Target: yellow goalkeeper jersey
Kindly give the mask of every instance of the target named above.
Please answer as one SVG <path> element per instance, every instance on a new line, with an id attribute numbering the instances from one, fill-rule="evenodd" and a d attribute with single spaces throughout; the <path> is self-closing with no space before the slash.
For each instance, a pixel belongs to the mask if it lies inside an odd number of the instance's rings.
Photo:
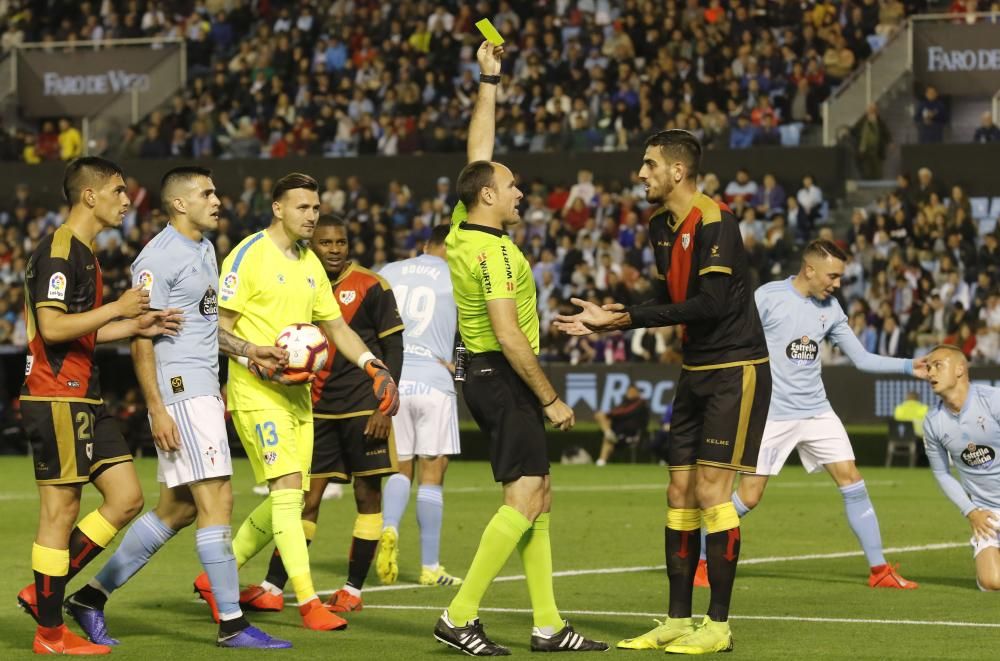
<path id="1" fill-rule="evenodd" d="M 225 259 L 220 270 L 220 307 L 241 314 L 233 330 L 236 335 L 257 345 L 273 345 L 281 330 L 291 324 L 332 320 L 340 317 L 341 313 L 332 293 L 330 282 L 320 261 L 308 247 L 299 246 L 298 259 L 289 259 L 264 230 L 249 236 L 239 243 Z M 310 389 L 307 384 L 288 386 L 261 380 L 234 360 L 230 358 L 227 395 L 228 409 L 234 411 L 278 409 L 287 410 L 301 419 L 312 419 Z"/>

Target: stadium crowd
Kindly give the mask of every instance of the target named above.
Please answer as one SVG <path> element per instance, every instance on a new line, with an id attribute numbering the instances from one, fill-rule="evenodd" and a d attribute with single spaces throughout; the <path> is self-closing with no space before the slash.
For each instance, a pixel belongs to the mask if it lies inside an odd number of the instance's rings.
<path id="1" fill-rule="evenodd" d="M 34 2 L 7 0 L 0 4 L 0 42 L 5 50 L 21 42 L 76 42 L 83 46 L 115 38 L 170 37 L 186 40 L 189 86 L 162 109 L 98 146 L 111 158 L 343 156 L 361 154 L 390 155 L 461 150 L 476 92 L 475 17 L 489 16 L 507 39 L 497 117 L 498 151 L 615 150 L 636 147 L 655 128 L 686 128 L 696 133 L 708 147 L 744 148 L 756 145 L 798 144 L 801 130 L 819 122 L 819 104 L 896 29 L 907 14 L 926 9 L 926 0 L 746 0 L 742 2 L 671 0 L 660 2 L 592 0 L 460 2 L 330 0 L 303 2 L 105 0 L 101 2 L 55 3 L 41 11 Z M 79 131 L 46 119 L 35 132 L 3 131 L 0 158 L 36 162 L 79 156 Z"/>
<path id="2" fill-rule="evenodd" d="M 740 219 L 756 285 L 784 276 L 797 269 L 797 249 L 816 234 L 840 241 L 851 253 L 841 294 L 853 328 L 869 350 L 885 355 L 910 356 L 946 339 L 961 345 L 975 362 L 1000 362 L 1000 245 L 997 232 L 981 233 L 966 195 L 959 186 L 944 188 L 926 167 L 912 178 L 901 176 L 896 190 L 867 209 L 855 209 L 850 227 L 840 237 L 823 221 L 828 210 L 824 195 L 808 174 L 800 182 L 778 182 L 772 174 L 741 171 L 724 185 L 710 172 L 699 182 L 703 191 L 729 204 Z M 551 322 L 573 296 L 600 301 L 639 302 L 650 298 L 657 282 L 643 224 L 650 212 L 637 178 L 625 185 L 593 181 L 591 172 L 580 171 L 573 186 L 523 181 L 522 223 L 513 236 L 534 267 L 543 330 L 543 360 L 573 362 L 678 361 L 680 336 L 677 329 L 640 330 L 586 338 L 568 338 L 550 331 Z M 343 214 L 350 222 L 354 255 L 362 265 L 375 268 L 416 253 L 434 225 L 447 221 L 457 199 L 448 178 L 440 178 L 434 196 L 417 200 L 405 184 L 393 181 L 384 191 L 369 191 L 357 177 L 323 181 L 322 212 Z M 22 287 L 25 260 L 40 238 L 60 224 L 68 210 L 38 208 L 28 187 L 19 184 L 0 212 L 0 282 L 5 293 L 0 302 L 0 344 L 25 345 Z M 138 252 L 166 221 L 145 185 L 130 177 L 127 184 L 133 204 L 121 231 L 108 231 L 98 237 L 98 256 L 103 266 L 106 300 L 116 298 L 130 282 L 128 267 Z M 214 240 L 220 261 L 241 238 L 269 223 L 271 179 L 247 177 L 239 194 L 223 196 L 223 218 Z M 827 347 L 824 360 L 833 363 L 843 359 Z"/>

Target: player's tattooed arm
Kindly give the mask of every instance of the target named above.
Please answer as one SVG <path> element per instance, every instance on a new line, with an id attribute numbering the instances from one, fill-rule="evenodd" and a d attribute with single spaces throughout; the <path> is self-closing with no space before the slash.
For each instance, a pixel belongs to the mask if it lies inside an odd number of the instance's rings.
<path id="1" fill-rule="evenodd" d="M 219 347 L 221 352 L 227 355 L 236 357 L 243 356 L 249 356 L 249 351 L 253 344 L 220 327 L 218 333 Z"/>

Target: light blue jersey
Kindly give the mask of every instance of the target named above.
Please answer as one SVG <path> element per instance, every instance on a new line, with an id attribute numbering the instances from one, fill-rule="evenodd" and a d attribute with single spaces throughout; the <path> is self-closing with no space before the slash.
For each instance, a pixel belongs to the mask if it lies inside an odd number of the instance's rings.
<path id="1" fill-rule="evenodd" d="M 150 293 L 150 308 L 155 309 L 177 308 L 183 310 L 184 320 L 178 336 L 160 336 L 153 341 L 159 389 L 165 405 L 200 396 L 220 396 L 219 365 L 217 284 L 220 280 L 213 246 L 206 238 L 197 243 L 180 233 L 170 224 L 145 246 L 132 265 L 133 284 L 142 284 Z"/>
<path id="2" fill-rule="evenodd" d="M 455 390 L 451 373 L 443 363 L 452 361 L 457 322 L 457 311 L 447 262 L 435 256 L 425 254 L 386 265 L 379 273 L 391 284 L 404 325 L 404 359 L 401 379 L 426 384 L 442 392 L 452 394 Z"/>
<path id="3" fill-rule="evenodd" d="M 1000 511 L 1000 389 L 971 383 L 964 406 L 956 415 L 941 400 L 929 412 L 924 421 L 924 440 L 927 456 L 933 473 L 942 489 L 952 502 L 966 515 L 977 507 Z M 949 457 L 957 470 L 960 483 L 950 474 Z"/>
<path id="4" fill-rule="evenodd" d="M 879 356 L 866 351 L 849 326 L 847 317 L 838 301 L 833 296 L 824 301 L 801 295 L 794 287 L 791 278 L 765 284 L 756 290 L 755 298 L 768 345 L 773 385 L 768 419 L 777 421 L 805 419 L 831 411 L 822 379 L 819 344 L 825 339 L 833 341 L 860 370 L 868 372 L 912 374 L 912 360 Z"/>

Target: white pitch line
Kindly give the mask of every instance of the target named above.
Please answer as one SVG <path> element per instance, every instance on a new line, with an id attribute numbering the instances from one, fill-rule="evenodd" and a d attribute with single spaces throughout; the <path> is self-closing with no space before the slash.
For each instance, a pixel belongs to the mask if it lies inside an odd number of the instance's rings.
<path id="1" fill-rule="evenodd" d="M 791 556 L 776 556 L 740 559 L 740 566 L 796 561 L 836 559 L 863 555 L 863 551 L 847 551 L 831 553 L 795 555 Z M 570 577 L 591 575 L 635 573 L 664 570 L 664 565 L 602 568 L 555 571 L 552 577 Z M 884 554 L 896 554 L 942 550 L 966 547 L 968 543 L 950 542 L 888 548 L 884 549 Z M 364 589 L 367 592 L 393 591 L 437 586 L 423 586 L 412 583 L 384 586 L 376 586 Z M 493 582 L 507 582 L 525 580 L 525 575 L 498 576 Z M 333 591 L 326 591 L 319 594 L 332 594 Z"/>
<path id="2" fill-rule="evenodd" d="M 981 628 L 1000 628 L 1000 623 L 983 623 L 963 621 L 884 619 L 844 618 L 834 618 L 791 616 L 743 615 L 731 615 L 729 619 L 740 620 L 777 621 L 788 621 L 839 624 L 870 624 L 936 626 Z M 559 612 L 569 615 L 627 617 L 639 617 L 662 618 L 664 613 L 612 611 L 565 610 Z M 366 605 L 365 609 L 405 610 L 438 611 L 442 610 L 444 606 L 390 605 Z M 525 614 L 532 613 L 531 609 L 499 608 L 479 608 L 481 612 Z"/>
<path id="3" fill-rule="evenodd" d="M 625 484 L 566 486 L 552 486 L 553 492 L 572 493 L 607 492 L 612 491 L 665 491 L 667 486 L 666 481 L 659 483 L 647 483 Z M 779 481 L 770 483 L 767 488 L 787 489 L 804 488 L 832 488 L 832 484 L 823 480 L 813 481 L 783 482 Z M 479 493 L 500 492 L 499 487 L 450 487 L 446 489 L 446 493 Z M 874 480 L 865 482 L 870 486 L 896 486 L 900 482 L 891 480 Z"/>

